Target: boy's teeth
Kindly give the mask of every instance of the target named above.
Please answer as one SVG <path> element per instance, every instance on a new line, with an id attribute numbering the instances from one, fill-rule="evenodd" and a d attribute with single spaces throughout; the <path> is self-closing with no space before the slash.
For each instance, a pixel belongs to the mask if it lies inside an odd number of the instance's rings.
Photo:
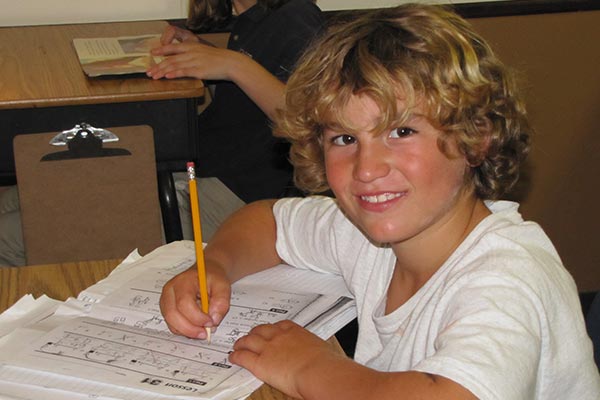
<path id="1" fill-rule="evenodd" d="M 385 194 L 381 194 L 374 196 L 361 196 L 361 199 L 370 203 L 375 203 L 384 202 L 400 196 L 400 194 L 398 193 L 383 193 Z"/>

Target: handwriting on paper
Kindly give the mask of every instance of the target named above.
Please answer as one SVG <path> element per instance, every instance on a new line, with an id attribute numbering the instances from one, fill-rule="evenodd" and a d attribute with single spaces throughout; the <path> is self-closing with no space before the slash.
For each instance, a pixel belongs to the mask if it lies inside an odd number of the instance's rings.
<path id="1" fill-rule="evenodd" d="M 61 368 L 62 364 L 69 364 L 75 375 L 81 373 L 82 377 L 94 376 L 94 380 L 112 382 L 116 379 L 134 387 L 142 388 L 149 383 L 163 388 L 157 391 L 167 394 L 198 392 L 202 393 L 215 388 L 237 372 L 240 368 L 229 363 L 228 356 L 236 340 L 258 324 L 272 323 L 285 319 L 290 319 L 317 300 L 321 295 L 284 292 L 251 286 L 238 286 L 232 292 L 230 310 L 212 337 L 211 343 L 174 335 L 161 328 L 164 322 L 158 315 L 129 325 L 121 324 L 117 315 L 109 320 L 90 318 L 77 318 L 46 335 L 34 348 L 33 353 L 51 361 L 52 369 Z M 140 302 L 137 294 L 128 299 L 129 304 L 152 308 L 151 299 Z M 90 370 L 95 368 L 107 373 L 90 375 Z"/>

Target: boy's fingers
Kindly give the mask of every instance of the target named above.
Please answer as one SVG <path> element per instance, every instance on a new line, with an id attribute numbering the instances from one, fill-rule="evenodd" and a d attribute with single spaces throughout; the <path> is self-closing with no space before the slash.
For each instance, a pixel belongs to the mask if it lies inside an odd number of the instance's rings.
<path id="1" fill-rule="evenodd" d="M 209 313 L 213 323 L 216 327 L 222 320 L 225 314 L 228 312 L 229 308 L 231 293 L 231 289 L 230 284 L 219 281 L 212 284 L 210 289 L 211 293 L 209 304 Z"/>
<path id="2" fill-rule="evenodd" d="M 247 369 L 250 370 L 251 366 L 255 365 L 258 359 L 258 355 L 254 352 L 243 349 L 239 350 L 234 350 L 229 356 L 229 361 L 232 363 Z"/>
<path id="3" fill-rule="evenodd" d="M 267 344 L 267 340 L 259 335 L 253 334 L 252 331 L 249 334 L 242 337 L 237 340 L 234 344 L 233 348 L 235 352 L 245 353 L 249 352 L 257 355 L 261 353 L 264 348 Z"/>
<path id="4" fill-rule="evenodd" d="M 186 315 L 190 315 L 182 313 L 180 309 L 178 308 L 174 293 L 162 293 L 160 304 L 161 311 L 165 317 L 165 321 L 171 332 L 189 337 L 197 338 L 202 336 L 204 329 L 201 325 L 190 320 Z M 198 314 L 200 313 L 198 309 L 198 313 L 192 313 L 191 315 Z"/>

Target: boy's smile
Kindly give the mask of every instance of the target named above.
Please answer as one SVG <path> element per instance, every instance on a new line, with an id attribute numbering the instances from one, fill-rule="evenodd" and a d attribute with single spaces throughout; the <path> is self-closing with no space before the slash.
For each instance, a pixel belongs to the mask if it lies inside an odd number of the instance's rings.
<path id="1" fill-rule="evenodd" d="M 381 112 L 376 103 L 367 95 L 357 95 L 352 97 L 344 109 L 343 116 L 355 129 L 351 132 L 341 132 L 337 129 L 325 129 L 324 144 L 325 163 L 328 181 L 338 200 L 340 206 L 351 220 L 375 242 L 401 246 L 414 242 L 436 246 L 436 241 L 453 242 L 458 231 L 462 234 L 469 223 L 470 210 L 477 199 L 464 179 L 469 168 L 463 155 L 449 142 L 447 155 L 440 150 L 439 141 L 443 133 L 432 126 L 420 107 L 415 107 L 407 121 L 400 126 L 386 128 L 383 133 L 372 132 L 380 120 Z M 397 109 L 402 110 L 403 106 L 400 101 Z"/>

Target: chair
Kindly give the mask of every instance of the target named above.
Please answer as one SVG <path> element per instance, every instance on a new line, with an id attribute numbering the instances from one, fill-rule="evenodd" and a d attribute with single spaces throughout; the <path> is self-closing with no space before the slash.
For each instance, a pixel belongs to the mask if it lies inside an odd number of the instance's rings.
<path id="1" fill-rule="evenodd" d="M 81 124 L 77 134 L 65 139 L 69 148 L 53 146 L 49 142 L 57 137 L 57 133 L 25 134 L 16 136 L 13 143 L 26 258 L 29 265 L 119 258 L 123 258 L 136 248 L 143 254 L 161 245 L 163 240 L 157 185 L 156 167 L 152 129 L 148 126 L 136 126 L 102 129 L 92 128 Z M 118 137 L 118 141 L 104 142 L 97 136 L 97 132 L 112 132 Z"/>

